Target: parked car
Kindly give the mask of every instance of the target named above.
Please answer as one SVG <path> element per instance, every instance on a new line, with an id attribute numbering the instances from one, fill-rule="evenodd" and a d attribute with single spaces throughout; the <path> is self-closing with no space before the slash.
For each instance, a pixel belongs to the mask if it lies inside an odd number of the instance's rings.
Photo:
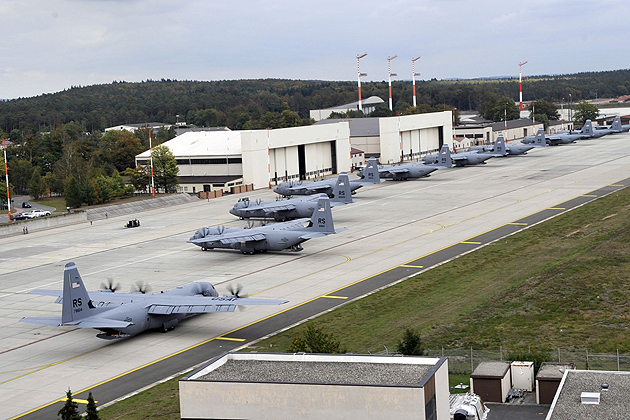
<path id="1" fill-rule="evenodd" d="M 31 208 L 32 206 L 28 201 L 24 201 L 23 203 L 22 201 L 22 208 Z"/>
<path id="2" fill-rule="evenodd" d="M 25 220 L 31 218 L 25 213 L 15 213 L 17 214 L 12 214 L 12 217 L 11 215 L 12 220 Z"/>
<path id="3" fill-rule="evenodd" d="M 46 210 L 36 209 L 30 212 L 33 216 L 31 217 L 41 217 L 50 216 L 51 214 L 51 212 Z"/>

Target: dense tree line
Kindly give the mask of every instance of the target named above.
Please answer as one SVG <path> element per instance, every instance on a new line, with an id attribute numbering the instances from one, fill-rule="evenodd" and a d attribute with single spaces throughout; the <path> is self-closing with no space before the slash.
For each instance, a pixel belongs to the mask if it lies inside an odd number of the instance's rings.
<path id="1" fill-rule="evenodd" d="M 132 190 L 148 191 L 148 168 L 135 166 L 134 157 L 149 147 L 149 129 L 141 129 L 134 133 L 113 130 L 103 134 L 104 128 L 126 123 L 161 122 L 174 124 L 178 121 L 201 127 L 225 126 L 236 129 L 280 128 L 311 124 L 308 111 L 356 101 L 358 91 L 354 81 L 309 81 L 268 79 L 264 80 L 239 80 L 210 82 L 165 80 L 136 83 L 116 82 L 106 85 L 76 87 L 57 93 L 0 102 L 0 135 L 14 143 L 7 151 L 12 193 L 42 196 L 47 193 L 62 194 L 76 207 L 82 204 L 97 204 L 128 193 Z M 494 121 L 518 118 L 518 108 L 513 104 L 518 98 L 518 79 L 485 80 L 433 80 L 416 82 L 418 107 L 412 107 L 412 84 L 407 81 L 393 82 L 394 111 L 390 111 L 386 105 L 379 106 L 370 116 L 386 116 L 448 110 L 478 110 L 485 117 Z M 615 71 L 556 76 L 531 77 L 524 81 L 524 98 L 536 101 L 536 113 L 542 122 L 557 118 L 554 102 L 571 100 L 581 107 L 587 106 L 582 100 L 597 97 L 615 97 L 630 93 L 630 70 Z M 159 191 L 173 191 L 177 175 L 168 153 L 164 153 L 163 174 L 157 174 Z M 362 83 L 363 98 L 375 95 L 385 100 L 389 95 L 387 81 Z M 175 136 L 173 128 L 154 133 L 152 139 L 154 147 Z M 332 118 L 364 117 L 360 111 L 351 111 L 345 114 L 334 114 Z M 581 120 L 593 114 L 591 109 L 575 114 Z"/>
<path id="2" fill-rule="evenodd" d="M 72 121 L 89 132 L 101 131 L 105 128 L 119 124 L 155 121 L 170 123 L 185 121 L 200 126 L 227 126 L 233 129 L 277 127 L 309 124 L 309 110 L 323 108 L 358 100 L 356 81 L 312 81 L 267 79 L 263 80 L 233 80 L 209 82 L 165 80 L 136 83 L 116 82 L 111 84 L 72 88 L 57 93 L 0 102 L 0 128 L 13 137 L 51 130 L 58 126 Z M 568 101 L 570 97 L 574 102 L 597 97 L 616 97 L 630 93 L 630 70 L 582 73 L 570 75 L 530 77 L 523 82 L 525 100 L 543 99 L 553 102 Z M 465 110 L 480 110 L 489 95 L 518 100 L 518 79 L 434 80 L 417 82 L 417 103 L 433 108 L 440 105 Z M 393 85 L 393 99 L 396 112 L 404 112 L 412 101 L 412 84 L 408 81 L 395 81 Z M 388 98 L 388 84 L 384 81 L 362 83 L 363 98 L 376 95 L 384 99 Z"/>

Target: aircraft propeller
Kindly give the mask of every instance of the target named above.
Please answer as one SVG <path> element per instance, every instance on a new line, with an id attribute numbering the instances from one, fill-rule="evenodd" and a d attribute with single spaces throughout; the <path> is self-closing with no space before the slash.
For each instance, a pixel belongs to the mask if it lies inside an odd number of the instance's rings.
<path id="1" fill-rule="evenodd" d="M 223 234 L 224 230 L 225 230 L 225 226 L 224 225 L 220 225 L 217 227 L 217 231 L 219 235 Z"/>
<path id="2" fill-rule="evenodd" d="M 150 285 L 148 283 L 140 281 L 136 281 L 135 286 L 132 286 L 131 291 L 131 293 L 133 293 L 140 292 L 138 293 L 144 294 L 148 293 L 151 289 Z"/>
<path id="3" fill-rule="evenodd" d="M 230 294 L 238 298 L 246 298 L 248 294 L 241 294 L 242 290 L 242 285 L 241 285 L 237 283 L 236 285 L 230 284 L 227 289 Z"/>
<path id="4" fill-rule="evenodd" d="M 119 281 L 114 287 L 114 281 L 112 277 L 108 277 L 107 279 L 107 283 L 101 283 L 100 288 L 101 286 L 101 290 L 110 290 L 111 292 L 115 292 L 121 288 L 121 285 Z"/>

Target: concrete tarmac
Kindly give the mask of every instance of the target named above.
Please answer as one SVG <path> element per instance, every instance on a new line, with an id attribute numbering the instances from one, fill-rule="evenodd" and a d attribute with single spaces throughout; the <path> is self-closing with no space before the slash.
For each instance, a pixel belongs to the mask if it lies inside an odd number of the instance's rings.
<path id="1" fill-rule="evenodd" d="M 203 361 L 204 353 L 189 356 L 200 347 L 207 355 L 240 346 L 242 337 L 254 338 L 256 328 L 269 332 L 329 308 L 325 302 L 343 300 L 350 288 L 335 296 L 334 291 L 394 268 L 410 276 L 425 269 L 431 263 L 411 263 L 448 247 L 455 254 L 468 251 L 484 241 L 474 238 L 507 225 L 514 231 L 527 227 L 527 217 L 551 208 L 549 216 L 565 211 L 560 203 L 596 198 L 582 196 L 600 188 L 622 188 L 618 182 L 630 177 L 630 135 L 625 132 L 575 144 L 531 150 L 528 155 L 492 159 L 485 165 L 437 171 L 429 178 L 404 182 L 389 182 L 357 191 L 358 203 L 334 208 L 333 213 L 336 227 L 349 227 L 346 232 L 306 242 L 301 253 L 282 252 L 246 256 L 234 251 L 203 251 L 186 241 L 198 227 L 221 224 L 232 227 L 247 226 L 227 212 L 239 195 L 149 211 L 136 216 L 143 222 L 140 228 L 124 229 L 125 216 L 54 229 L 3 239 L 0 256 L 0 415 L 3 419 L 17 416 L 62 398 L 68 388 L 78 392 L 121 375 L 130 390 L 142 387 L 141 377 L 155 375 L 156 381 L 177 371 L 168 372 L 171 359 L 155 362 L 191 347 L 183 356 L 192 364 Z M 27 294 L 34 288 L 61 289 L 64 264 L 75 261 L 89 290 L 97 289 L 111 277 L 127 291 L 135 281 L 147 281 L 155 293 L 195 281 L 211 281 L 223 294 L 229 283 L 243 284 L 245 291 L 258 297 L 289 299 L 289 304 L 277 307 L 250 307 L 247 311 L 199 316 L 186 321 L 167 334 L 151 332 L 126 340 L 106 341 L 95 338 L 96 331 L 41 326 L 17 322 L 24 316 L 54 316 L 61 311 L 52 298 Z M 291 318 L 277 323 L 274 316 L 242 330 L 246 326 L 296 305 L 301 305 Z M 250 198 L 274 199 L 273 192 L 263 190 L 249 193 Z M 352 295 L 360 295 L 380 286 L 375 283 Z M 96 396 L 100 405 L 109 399 L 103 397 Z M 343 299 L 315 298 L 332 295 Z M 36 412 L 25 417 L 38 418 Z M 306 302 L 319 302 L 307 307 Z"/>

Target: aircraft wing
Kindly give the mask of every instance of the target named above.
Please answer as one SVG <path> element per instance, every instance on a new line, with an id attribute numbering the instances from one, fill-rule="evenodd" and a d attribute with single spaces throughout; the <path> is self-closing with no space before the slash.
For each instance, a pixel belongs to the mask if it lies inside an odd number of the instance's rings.
<path id="1" fill-rule="evenodd" d="M 20 322 L 25 322 L 37 324 L 53 326 L 72 325 L 78 328 L 92 328 L 99 329 L 108 328 L 119 329 L 127 327 L 132 324 L 130 322 L 120 321 L 97 316 L 94 316 L 71 323 L 62 324 L 61 317 L 26 317 L 21 319 Z"/>
<path id="2" fill-rule="evenodd" d="M 163 302 L 157 303 L 149 306 L 147 314 L 156 315 L 185 314 L 194 314 L 220 312 L 233 312 L 238 305 L 279 305 L 289 302 L 285 300 L 265 299 L 237 298 L 228 296 L 220 297 L 181 296 L 175 299 L 169 299 L 169 303 Z"/>
<path id="3" fill-rule="evenodd" d="M 288 203 L 283 205 L 282 202 L 278 202 L 278 204 L 269 205 L 269 204 L 265 205 L 251 206 L 240 210 L 244 210 L 246 213 L 250 211 L 257 211 L 261 210 L 268 211 L 275 211 L 292 210 L 296 208 L 295 204 Z"/>
<path id="4" fill-rule="evenodd" d="M 309 191 L 312 193 L 310 194 L 317 193 L 324 193 L 330 189 L 332 185 L 326 184 L 324 185 L 299 186 L 289 188 L 288 190 L 292 192 L 305 191 Z"/>
<path id="5" fill-rule="evenodd" d="M 245 242 L 260 241 L 266 238 L 265 234 L 259 233 L 248 234 L 240 230 L 237 232 L 231 232 L 225 233 L 221 235 L 209 235 L 202 238 L 194 239 L 189 240 L 188 242 L 193 243 L 221 242 L 223 244 L 227 244 L 241 242 Z"/>
<path id="6" fill-rule="evenodd" d="M 306 240 L 324 236 L 328 235 L 328 233 L 320 232 L 310 232 L 308 233 L 303 234 L 298 238 Z M 347 230 L 347 228 L 340 228 L 335 230 L 334 234 L 335 233 L 339 233 L 343 231 Z"/>
<path id="7" fill-rule="evenodd" d="M 21 319 L 20 318 L 20 322 L 25 322 L 29 323 L 45 325 L 54 326 L 59 326 L 62 324 L 61 317 L 25 317 Z"/>
<path id="8" fill-rule="evenodd" d="M 133 324 L 131 322 L 121 321 L 97 316 L 93 316 L 88 318 L 85 318 L 75 323 L 63 325 L 73 325 L 79 328 L 83 328 L 106 329 L 104 328 L 119 329 L 125 328 Z"/>
<path id="9" fill-rule="evenodd" d="M 408 173 L 409 172 L 408 168 L 400 167 L 394 167 L 387 169 L 386 173 L 387 172 L 388 172 L 392 174 Z"/>
<path id="10" fill-rule="evenodd" d="M 63 296 L 63 291 L 61 290 L 38 289 L 37 289 L 32 290 L 28 293 L 33 294 L 52 296 L 59 297 Z"/>
<path id="11" fill-rule="evenodd" d="M 451 160 L 454 161 L 468 160 L 468 156 L 462 154 L 458 156 L 457 154 L 452 154 L 451 156 Z"/>

